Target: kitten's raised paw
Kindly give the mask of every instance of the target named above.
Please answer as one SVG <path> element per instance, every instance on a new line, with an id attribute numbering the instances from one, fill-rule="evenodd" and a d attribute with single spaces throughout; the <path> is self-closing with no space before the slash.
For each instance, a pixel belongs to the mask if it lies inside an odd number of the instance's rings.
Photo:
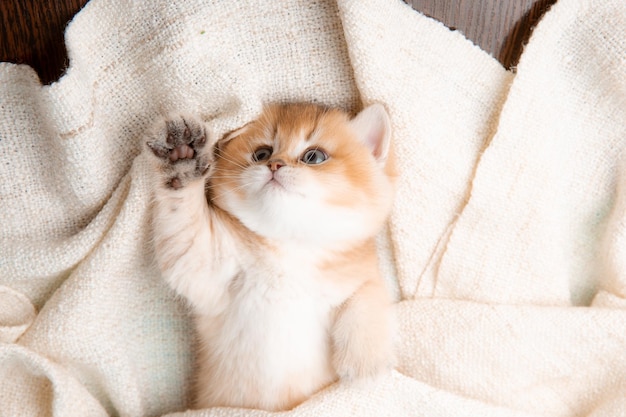
<path id="1" fill-rule="evenodd" d="M 207 172 L 212 161 L 212 148 L 206 144 L 210 142 L 209 133 L 202 122 L 193 118 L 178 116 L 162 121 L 151 135 L 146 144 L 158 161 L 157 166 L 165 178 L 165 186 L 175 189 L 182 188 L 191 181 L 203 177 Z"/>

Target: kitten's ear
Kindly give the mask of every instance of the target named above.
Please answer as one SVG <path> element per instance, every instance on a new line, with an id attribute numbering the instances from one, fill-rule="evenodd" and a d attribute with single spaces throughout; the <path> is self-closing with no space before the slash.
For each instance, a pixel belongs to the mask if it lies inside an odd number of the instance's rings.
<path id="1" fill-rule="evenodd" d="M 248 128 L 247 124 L 242 127 L 224 135 L 221 139 L 216 142 L 215 149 L 216 151 L 220 151 L 228 142 L 244 133 Z"/>
<path id="2" fill-rule="evenodd" d="M 391 123 L 388 115 L 383 105 L 377 103 L 369 106 L 361 111 L 355 118 L 350 121 L 350 125 L 355 132 L 359 140 L 368 146 L 376 160 L 380 162 L 385 162 L 387 158 L 389 150 L 391 137 Z"/>

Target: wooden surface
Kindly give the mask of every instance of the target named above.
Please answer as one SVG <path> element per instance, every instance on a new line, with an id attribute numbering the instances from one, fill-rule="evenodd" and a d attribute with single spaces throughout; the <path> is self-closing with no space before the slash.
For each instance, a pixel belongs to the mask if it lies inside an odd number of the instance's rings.
<path id="1" fill-rule="evenodd" d="M 514 67 L 518 61 L 524 45 L 528 40 L 532 29 L 537 23 L 540 18 L 556 0 L 406 0 L 415 9 L 442 22 L 452 29 L 457 29 L 476 44 L 500 61 L 507 68 Z"/>
<path id="2" fill-rule="evenodd" d="M 48 84 L 58 79 L 65 69 L 69 65 L 64 44 L 64 31 L 67 24 L 76 13 L 80 10 L 87 0 L 0 0 L 0 61 L 29 64 L 37 71 L 43 83 Z"/>
<path id="3" fill-rule="evenodd" d="M 458 30 L 496 58 L 507 68 L 514 67 L 534 25 L 545 11 L 555 0 L 405 0 L 415 9 L 444 23 L 449 27 Z M 58 79 L 68 65 L 63 36 L 64 29 L 73 16 L 83 7 L 88 0 L 0 0 L 0 61 L 5 61 L 29 64 L 37 71 L 43 83 L 48 84 Z"/>

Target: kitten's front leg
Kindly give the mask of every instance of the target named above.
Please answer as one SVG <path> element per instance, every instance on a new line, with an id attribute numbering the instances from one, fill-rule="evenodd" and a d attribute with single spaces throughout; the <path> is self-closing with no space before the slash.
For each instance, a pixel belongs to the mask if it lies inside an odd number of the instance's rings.
<path id="1" fill-rule="evenodd" d="M 223 243 L 213 235 L 216 221 L 205 197 L 205 182 L 213 158 L 212 141 L 203 123 L 192 118 L 173 117 L 158 124 L 146 143 L 155 173 L 154 177 L 153 234 L 156 259 L 163 276 L 174 290 L 188 299 L 198 311 L 208 314 L 216 314 L 226 302 L 226 287 L 235 266 Z"/>
<path id="2" fill-rule="evenodd" d="M 383 284 L 378 281 L 367 281 L 343 304 L 339 311 L 332 330 L 333 348 L 333 362 L 338 375 L 342 378 L 353 379 L 374 377 L 388 371 L 395 365 L 394 338 L 394 326 L 392 305 Z"/>

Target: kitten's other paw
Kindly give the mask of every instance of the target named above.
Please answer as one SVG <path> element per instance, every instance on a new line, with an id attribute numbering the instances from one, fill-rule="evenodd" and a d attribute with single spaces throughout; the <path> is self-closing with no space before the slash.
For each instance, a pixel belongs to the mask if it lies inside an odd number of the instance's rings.
<path id="1" fill-rule="evenodd" d="M 166 187 L 177 189 L 182 188 L 190 182 L 205 176 L 213 160 L 212 146 L 206 144 L 213 143 L 207 130 L 202 121 L 190 117 L 176 116 L 167 119 L 159 123 L 146 142 L 147 147 L 156 159 L 158 168 L 165 179 L 164 183 Z"/>
<path id="2" fill-rule="evenodd" d="M 366 378 L 373 378 L 388 372 L 395 366 L 395 355 L 392 338 L 387 329 L 376 329 L 351 326 L 340 318 L 339 322 L 334 331 L 333 338 L 334 343 L 333 364 L 338 375 L 342 379 L 352 380 Z"/>

